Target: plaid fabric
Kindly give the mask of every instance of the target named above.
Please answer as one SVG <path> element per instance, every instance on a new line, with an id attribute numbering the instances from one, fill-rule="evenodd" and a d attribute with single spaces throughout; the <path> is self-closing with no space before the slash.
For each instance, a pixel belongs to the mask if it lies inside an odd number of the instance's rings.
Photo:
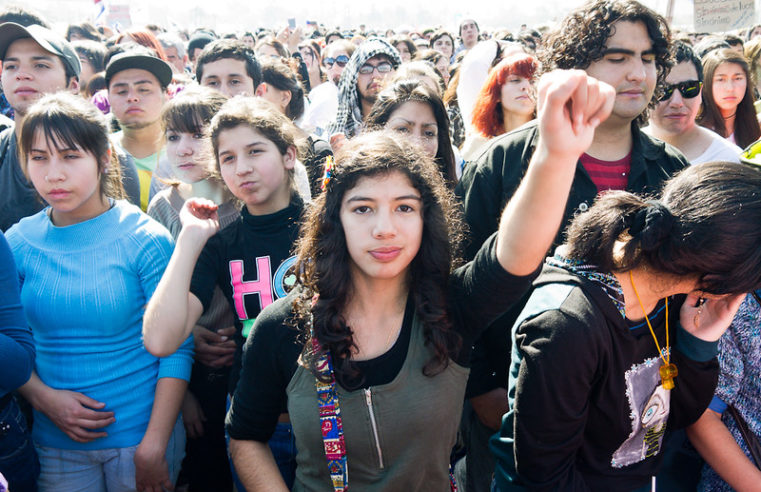
<path id="1" fill-rule="evenodd" d="M 369 59 L 377 55 L 386 55 L 397 68 L 401 63 L 401 59 L 397 50 L 388 42 L 379 38 L 370 38 L 359 46 L 355 51 L 344 69 L 338 84 L 338 109 L 335 121 L 328 125 L 327 132 L 331 135 L 343 133 L 348 139 L 356 136 L 362 129 L 362 118 L 357 85 L 359 70 Z"/>

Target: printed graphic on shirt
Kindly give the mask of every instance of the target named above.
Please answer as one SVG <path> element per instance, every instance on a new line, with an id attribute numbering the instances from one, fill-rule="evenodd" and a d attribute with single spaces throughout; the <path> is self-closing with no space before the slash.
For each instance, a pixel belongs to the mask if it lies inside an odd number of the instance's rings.
<path id="1" fill-rule="evenodd" d="M 662 360 L 658 357 L 654 357 L 634 366 L 625 373 L 626 392 L 631 410 L 632 430 L 630 435 L 614 453 L 610 465 L 615 468 L 622 468 L 656 455 L 661 450 L 663 438 L 670 409 L 670 391 L 664 389 L 661 384 L 659 372 Z"/>
<path id="2" fill-rule="evenodd" d="M 240 260 L 233 260 L 229 261 L 229 267 L 233 298 L 236 313 L 243 325 L 242 336 L 247 337 L 256 319 L 255 315 L 279 298 L 286 296 L 296 283 L 296 276 L 293 270 L 296 260 L 296 256 L 289 257 L 279 265 L 273 275 L 270 255 L 256 258 L 256 265 L 257 271 L 252 274 L 244 271 L 244 262 Z M 250 316 L 246 307 L 247 301 L 250 308 L 257 308 L 254 317 Z M 258 305 L 252 306 L 249 297 L 254 295 L 258 296 Z"/>

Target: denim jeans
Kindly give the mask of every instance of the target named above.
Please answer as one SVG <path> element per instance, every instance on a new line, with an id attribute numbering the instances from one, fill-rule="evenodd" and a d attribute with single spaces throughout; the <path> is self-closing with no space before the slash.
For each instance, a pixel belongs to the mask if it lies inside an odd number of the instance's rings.
<path id="1" fill-rule="evenodd" d="M 268 443 L 269 446 L 282 477 L 289 489 L 292 488 L 295 480 L 296 462 L 296 448 L 291 423 L 278 423 L 274 432 Z M 230 459 L 230 465 L 236 490 L 239 492 L 247 492 L 239 478 L 233 464 L 232 459 Z"/>
<path id="2" fill-rule="evenodd" d="M 137 446 L 86 451 L 52 448 L 35 445 L 40 458 L 41 469 L 39 488 L 41 492 L 136 492 L 134 456 Z M 182 420 L 178 419 L 168 443 L 166 453 L 166 459 L 170 480 L 175 484 L 184 453 L 185 443 L 185 433 Z"/>
<path id="3" fill-rule="evenodd" d="M 26 421 L 13 397 L 0 411 L 0 472 L 9 483 L 9 491 L 37 491 L 36 481 L 40 471 L 40 465 L 30 435 L 27 428 Z"/>

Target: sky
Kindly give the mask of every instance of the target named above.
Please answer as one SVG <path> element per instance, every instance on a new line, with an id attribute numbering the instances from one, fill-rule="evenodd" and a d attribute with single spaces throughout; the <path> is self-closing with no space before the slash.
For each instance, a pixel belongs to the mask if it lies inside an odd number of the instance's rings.
<path id="1" fill-rule="evenodd" d="M 502 27 L 515 30 L 524 23 L 532 27 L 560 20 L 571 8 L 581 4 L 583 0 L 535 0 L 531 1 L 509 0 L 498 1 L 490 0 L 426 0 L 414 2 L 407 0 L 287 0 L 283 1 L 263 0 L 103 0 L 114 4 L 129 5 L 133 24 L 157 23 L 166 26 L 176 25 L 187 28 L 210 27 L 220 32 L 238 32 L 264 26 L 275 28 L 285 26 L 289 18 L 294 17 L 298 25 L 304 25 L 307 20 L 314 20 L 329 27 L 366 25 L 378 29 L 406 27 L 419 28 L 438 26 L 455 30 L 459 20 L 465 17 L 475 18 L 483 28 Z M 92 0 L 0 0 L 0 5 L 15 2 L 34 7 L 59 26 L 91 18 L 94 9 Z M 691 29 L 692 21 L 692 0 L 676 0 L 674 25 Z M 664 14 L 668 0 L 642 0 L 644 4 Z"/>

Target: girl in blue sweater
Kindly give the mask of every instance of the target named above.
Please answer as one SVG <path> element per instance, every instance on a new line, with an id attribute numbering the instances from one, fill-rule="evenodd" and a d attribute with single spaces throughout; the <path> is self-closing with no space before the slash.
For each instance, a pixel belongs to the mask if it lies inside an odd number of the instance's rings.
<path id="1" fill-rule="evenodd" d="M 184 450 L 184 432 L 178 415 L 192 364 L 192 340 L 186 338 L 176 353 L 164 358 L 153 357 L 143 347 L 141 337 L 143 312 L 170 258 L 174 243 L 167 230 L 121 198 L 121 186 L 109 144 L 107 122 L 92 105 L 72 95 L 57 94 L 44 97 L 33 106 L 23 120 L 19 146 L 23 170 L 49 207 L 15 225 L 6 235 L 16 260 L 26 321 L 32 328 L 37 354 L 35 370 L 21 391 L 35 409 L 33 437 L 42 464 L 39 485 L 41 491 L 130 491 L 171 487 Z"/>

